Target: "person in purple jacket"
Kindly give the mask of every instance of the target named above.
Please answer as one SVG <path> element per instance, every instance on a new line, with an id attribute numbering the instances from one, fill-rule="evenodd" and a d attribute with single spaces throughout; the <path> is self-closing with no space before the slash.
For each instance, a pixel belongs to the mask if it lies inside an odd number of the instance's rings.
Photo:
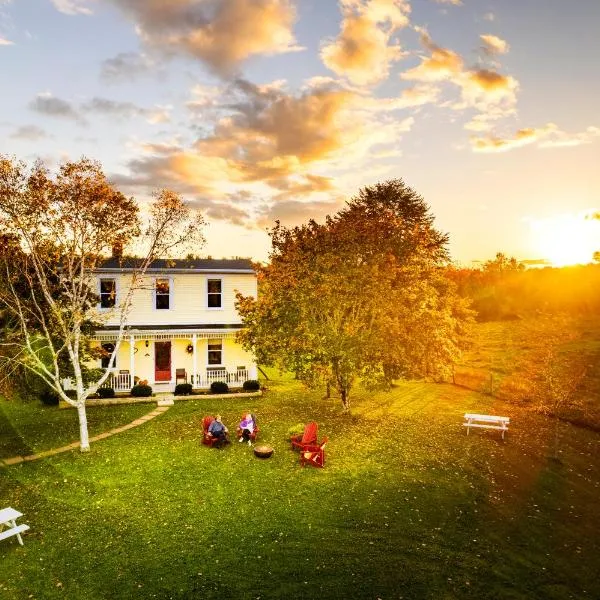
<path id="1" fill-rule="evenodd" d="M 239 442 L 241 443 L 245 441 L 251 446 L 252 445 L 251 438 L 256 426 L 254 415 L 247 413 L 239 424 L 238 427 Z"/>

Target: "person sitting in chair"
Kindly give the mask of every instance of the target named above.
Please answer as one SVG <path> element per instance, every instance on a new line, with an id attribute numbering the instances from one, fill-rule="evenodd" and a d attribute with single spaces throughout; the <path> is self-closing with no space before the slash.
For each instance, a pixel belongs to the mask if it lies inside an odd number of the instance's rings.
<path id="1" fill-rule="evenodd" d="M 228 430 L 226 426 L 222 423 L 221 415 L 217 415 L 214 421 L 212 421 L 208 429 L 208 433 L 213 437 L 218 439 L 214 446 L 220 447 L 225 444 L 229 442 L 228 434 Z"/>
<path id="2" fill-rule="evenodd" d="M 253 415 L 249 413 L 247 413 L 239 424 L 238 429 L 239 441 L 240 443 L 246 441 L 250 446 L 252 445 L 251 438 L 256 426 Z"/>

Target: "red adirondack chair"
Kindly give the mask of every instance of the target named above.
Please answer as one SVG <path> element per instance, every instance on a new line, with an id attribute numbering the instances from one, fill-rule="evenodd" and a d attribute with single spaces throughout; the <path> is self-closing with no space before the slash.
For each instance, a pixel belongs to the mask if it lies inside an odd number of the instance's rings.
<path id="1" fill-rule="evenodd" d="M 300 453 L 300 462 L 301 466 L 308 464 L 320 468 L 324 467 L 325 461 L 325 447 L 328 441 L 328 437 L 324 437 L 319 444 L 305 446 Z"/>
<path id="2" fill-rule="evenodd" d="M 306 446 L 311 444 L 313 445 L 317 443 L 318 428 L 318 424 L 315 422 L 310 422 L 305 426 L 303 434 L 299 434 L 294 436 L 291 436 L 290 440 L 292 445 L 292 450 L 297 448 L 302 450 Z"/>
<path id="3" fill-rule="evenodd" d="M 215 419 L 213 416 L 204 416 L 202 424 L 203 428 L 203 432 L 202 443 L 211 447 L 218 441 L 218 438 L 214 438 L 213 436 L 209 434 L 208 430 L 210 425 Z"/>
<path id="4" fill-rule="evenodd" d="M 250 436 L 250 440 L 253 442 L 256 440 L 259 430 L 257 423 L 256 416 L 251 413 L 254 424 L 254 429 Z M 238 441 L 242 436 L 242 428 L 238 425 L 236 432 L 236 434 Z M 240 421 L 240 422 L 245 419 L 248 412 L 244 412 Z"/>

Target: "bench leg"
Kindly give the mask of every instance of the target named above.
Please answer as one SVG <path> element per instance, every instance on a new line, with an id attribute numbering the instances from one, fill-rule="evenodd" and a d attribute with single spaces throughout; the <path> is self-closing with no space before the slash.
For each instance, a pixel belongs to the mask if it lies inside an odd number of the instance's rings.
<path id="1" fill-rule="evenodd" d="M 17 533 L 16 536 L 18 540 L 20 545 L 23 546 L 24 544 L 20 533 Z M 17 526 L 16 522 L 17 521 L 13 520 L 9 522 L 12 528 L 16 528 Z"/>

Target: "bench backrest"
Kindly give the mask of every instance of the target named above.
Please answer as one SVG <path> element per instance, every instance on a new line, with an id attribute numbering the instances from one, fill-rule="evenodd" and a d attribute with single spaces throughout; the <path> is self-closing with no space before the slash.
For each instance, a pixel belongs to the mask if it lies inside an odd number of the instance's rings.
<path id="1" fill-rule="evenodd" d="M 500 416 L 488 415 L 465 413 L 464 418 L 466 419 L 491 422 L 506 423 L 507 425 L 510 421 L 510 417 Z"/>

